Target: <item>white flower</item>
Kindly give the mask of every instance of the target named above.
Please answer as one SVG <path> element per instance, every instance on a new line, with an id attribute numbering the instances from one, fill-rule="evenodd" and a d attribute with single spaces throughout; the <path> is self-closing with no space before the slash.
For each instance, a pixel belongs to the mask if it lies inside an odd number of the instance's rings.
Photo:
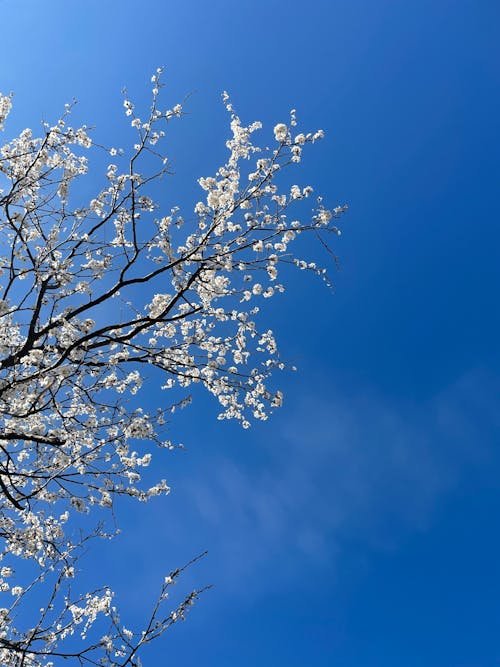
<path id="1" fill-rule="evenodd" d="M 272 265 L 268 265 L 267 270 L 269 276 L 271 280 L 275 280 L 277 276 L 278 272 L 275 266 L 271 264 Z"/>
<path id="2" fill-rule="evenodd" d="M 0 93 L 0 130 L 3 129 L 3 124 L 6 118 L 10 112 L 12 104 L 11 96 L 5 96 Z"/>
<path id="3" fill-rule="evenodd" d="M 87 318 L 80 323 L 80 328 L 84 333 L 88 333 L 92 330 L 95 325 L 95 321 L 91 318 Z"/>
<path id="4" fill-rule="evenodd" d="M 286 140 L 288 131 L 286 125 L 282 123 L 278 123 L 274 128 L 274 134 L 275 138 L 278 142 L 282 142 Z"/>
<path id="5" fill-rule="evenodd" d="M 99 504 L 103 507 L 112 507 L 113 503 L 112 504 L 112 499 L 109 493 L 107 492 L 103 492 Z"/>
<path id="6" fill-rule="evenodd" d="M 220 198 L 220 194 L 216 191 L 210 191 L 207 197 L 207 202 L 209 206 L 213 209 L 215 209 L 219 206 Z"/>
<path id="7" fill-rule="evenodd" d="M 160 316 L 165 310 L 168 306 L 171 300 L 171 295 L 167 294 L 155 294 L 151 303 L 148 307 L 150 312 L 150 316 L 154 318 Z"/>

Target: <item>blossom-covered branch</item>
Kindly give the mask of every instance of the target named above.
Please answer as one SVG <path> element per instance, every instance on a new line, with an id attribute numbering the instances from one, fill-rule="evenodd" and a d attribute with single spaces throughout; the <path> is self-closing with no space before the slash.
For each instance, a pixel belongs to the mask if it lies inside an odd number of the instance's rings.
<path id="1" fill-rule="evenodd" d="M 284 368 L 273 332 L 261 324 L 260 305 L 284 291 L 290 264 L 326 279 L 326 270 L 297 255 L 301 235 L 310 235 L 331 251 L 330 237 L 338 236 L 337 220 L 346 207 L 325 208 L 318 197 L 311 212 L 304 209 L 304 200 L 312 200 L 312 186 L 287 185 L 286 173 L 300 163 L 304 148 L 322 138 L 324 132 L 300 133 L 293 110 L 289 122 L 275 125 L 270 149 L 253 142 L 260 123 L 244 126 L 225 93 L 223 99 L 230 118 L 231 138 L 227 141 L 228 159 L 213 175 L 198 179 L 203 195 L 187 213 L 156 200 L 157 183 L 171 171 L 161 147 L 166 125 L 183 116 L 182 104 L 165 110 L 160 107 L 161 70 L 152 76 L 152 102 L 145 118 L 138 117 L 133 103 L 126 97 L 123 105 L 136 137 L 129 153 L 96 144 L 88 127 L 70 127 L 70 105 L 55 125 L 44 123 L 39 137 L 27 129 L 0 148 L 0 493 L 1 569 L 0 592 L 13 595 L 18 607 L 41 581 L 39 573 L 30 587 L 11 583 L 16 559 L 30 559 L 40 570 L 52 573 L 52 592 L 39 620 L 24 630 L 14 626 L 8 603 L 0 611 L 0 663 L 8 665 L 49 665 L 64 657 L 99 665 L 139 665 L 137 649 L 181 617 L 198 593 L 188 596 L 178 610 L 160 620 L 158 614 L 167 596 L 164 584 L 150 623 L 139 640 L 122 628 L 108 588 L 73 599 L 60 593 L 75 573 L 74 561 L 84 538 L 71 542 L 68 529 L 76 512 L 88 513 L 94 508 L 112 508 L 117 497 L 126 495 L 142 501 L 170 491 L 164 478 L 144 487 L 140 473 L 152 460 L 151 445 L 173 448 L 167 426 L 174 410 L 190 403 L 197 384 L 219 401 L 219 419 L 237 419 L 246 429 L 254 419 L 263 420 L 282 403 L 282 393 L 272 385 L 274 372 Z M 88 174 L 90 152 L 113 159 L 105 170 L 104 184 L 88 202 L 79 191 L 79 180 Z M 82 642 L 101 615 L 114 629 L 83 648 L 63 647 L 83 623 Z M 146 377 L 165 390 L 159 405 L 147 410 L 140 403 L 140 389 Z M 0 96 L 0 129 L 11 108 L 11 97 Z"/>

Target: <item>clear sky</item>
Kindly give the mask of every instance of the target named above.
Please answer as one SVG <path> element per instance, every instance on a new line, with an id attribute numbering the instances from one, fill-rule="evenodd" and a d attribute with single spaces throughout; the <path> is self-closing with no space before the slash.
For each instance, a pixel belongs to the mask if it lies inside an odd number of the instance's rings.
<path id="1" fill-rule="evenodd" d="M 337 250 L 342 270 L 334 275 L 335 293 L 300 275 L 268 314 L 285 355 L 299 365 L 299 373 L 282 377 L 286 403 L 271 421 L 247 431 L 216 421 L 217 406 L 207 398 L 177 422 L 176 430 L 187 450 L 161 459 L 162 473 L 174 487 L 170 497 L 147 506 L 124 505 L 117 513 L 124 535 L 88 563 L 117 590 L 125 616 L 139 619 L 165 572 L 207 548 L 210 554 L 184 577 L 185 587 L 213 584 L 186 621 L 145 654 L 145 665 L 376 667 L 493 667 L 500 663 L 500 484 L 499 337 L 500 5 L 496 0 L 288 0 L 149 1 L 1 0 L 2 47 L 0 90 L 15 93 L 11 128 L 37 125 L 41 118 L 55 119 L 66 101 L 77 98 L 76 119 L 96 126 L 96 137 L 125 137 L 121 92 L 125 84 L 138 102 L 149 94 L 149 78 L 158 65 L 165 65 L 167 106 L 192 93 L 185 107 L 189 114 L 173 128 L 169 152 L 178 171 L 171 188 L 179 203 L 192 205 L 195 178 L 212 173 L 225 156 L 226 125 L 219 94 L 228 89 L 244 122 L 261 119 L 269 130 L 295 107 L 300 121 L 308 129 L 324 128 L 326 136 L 304 163 L 303 182 L 312 182 L 330 205 L 350 204 Z"/>

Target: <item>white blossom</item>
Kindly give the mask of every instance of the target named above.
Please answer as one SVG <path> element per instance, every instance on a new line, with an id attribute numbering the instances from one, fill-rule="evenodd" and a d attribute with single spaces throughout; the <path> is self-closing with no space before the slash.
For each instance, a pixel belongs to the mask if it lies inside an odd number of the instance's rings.
<path id="1" fill-rule="evenodd" d="M 285 141 L 288 133 L 288 129 L 286 125 L 282 123 L 278 123 L 274 128 L 274 134 L 275 138 L 278 142 L 282 142 Z"/>

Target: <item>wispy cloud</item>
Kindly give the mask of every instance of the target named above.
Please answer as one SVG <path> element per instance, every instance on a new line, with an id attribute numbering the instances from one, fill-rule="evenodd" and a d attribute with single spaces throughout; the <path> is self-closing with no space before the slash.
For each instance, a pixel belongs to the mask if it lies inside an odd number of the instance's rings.
<path id="1" fill-rule="evenodd" d="M 205 463 L 202 477 L 192 478 L 184 491 L 184 502 L 190 506 L 190 524 L 205 532 L 216 549 L 216 557 L 223 567 L 225 584 L 237 583 L 241 577 L 254 575 L 269 562 L 279 562 L 281 575 L 286 577 L 306 563 L 332 565 L 339 554 L 354 542 L 369 548 L 391 548 L 408 534 L 425 528 L 443 497 L 458 486 L 471 467 L 479 465 L 493 455 L 491 433 L 498 431 L 499 421 L 492 389 L 486 377 L 477 374 L 465 378 L 439 395 L 422 403 L 394 402 L 371 395 L 344 398 L 340 392 L 329 396 L 308 396 L 297 405 L 289 422 L 282 424 L 266 450 L 267 457 L 263 465 L 255 468 L 238 462 L 239 452 L 232 458 L 216 456 Z"/>

